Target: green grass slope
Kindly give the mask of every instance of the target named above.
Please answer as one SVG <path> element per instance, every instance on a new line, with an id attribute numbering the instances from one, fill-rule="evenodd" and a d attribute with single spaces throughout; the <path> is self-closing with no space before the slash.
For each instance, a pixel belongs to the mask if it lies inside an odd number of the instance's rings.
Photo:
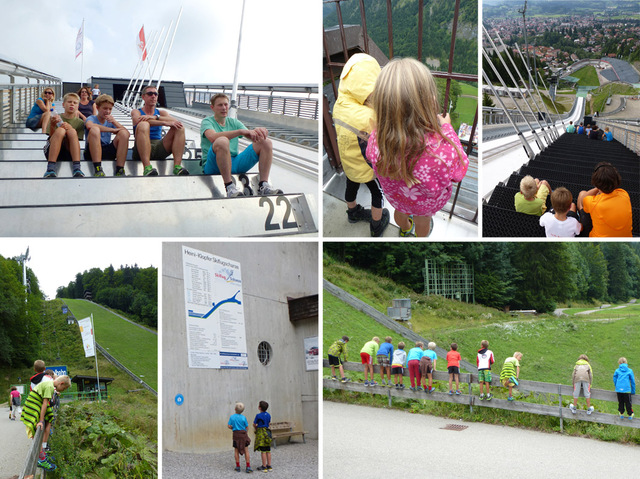
<path id="1" fill-rule="evenodd" d="M 640 343 L 636 339 L 640 333 L 640 305 L 628 304 L 619 309 L 606 308 L 590 314 L 576 315 L 587 308 L 568 308 L 569 315 L 558 318 L 551 315 L 516 317 L 480 306 L 470 305 L 442 298 L 418 295 L 384 278 L 380 278 L 325 258 L 324 277 L 384 313 L 393 298 L 411 297 L 412 301 L 412 329 L 447 350 L 450 342 L 457 342 L 463 358 L 475 364 L 475 355 L 482 339 L 488 340 L 496 358 L 494 374 L 499 373 L 503 361 L 517 350 L 523 353 L 520 378 L 530 380 L 570 385 L 573 367 L 580 354 L 588 354 L 594 373 L 593 388 L 613 390 L 612 376 L 620 356 L 628 357 L 630 367 L 640 374 L 640 364 L 634 364 L 634 358 L 640 357 Z M 394 347 L 401 338 L 366 315 L 352 308 L 325 291 L 323 306 L 323 354 L 334 341 L 346 333 L 351 339 L 348 345 L 350 361 L 359 362 L 359 353 L 363 344 L 374 336 L 392 336 Z M 476 407 L 472 415 L 466 407 L 428 401 L 395 401 L 395 407 L 432 414 L 546 430 L 559 430 L 559 419 Z M 640 443 L 640 431 L 575 421 L 565 421 L 565 432 L 576 435 L 586 435 L 606 440 Z M 366 394 L 349 396 L 342 393 L 324 390 L 325 399 L 347 401 L 386 407 L 387 399 Z M 616 414 L 617 403 L 593 400 L 598 411 Z M 541 396 L 527 397 L 527 401 L 557 404 L 557 398 Z M 493 388 L 497 397 L 507 397 L 503 388 Z M 362 380 L 362 373 L 346 372 L 354 380 Z M 435 386 L 442 392 L 449 388 L 443 383 Z M 325 368 L 322 374 L 327 378 L 331 369 Z M 444 361 L 438 364 L 438 370 L 445 370 Z M 406 350 L 414 345 L 408 342 Z M 579 402 L 584 408 L 584 398 Z M 564 398 L 566 405 L 571 398 Z M 478 393 L 477 384 L 473 392 Z"/>
<path id="2" fill-rule="evenodd" d="M 571 76 L 580 79 L 576 86 L 599 86 L 600 84 L 597 73 L 596 68 L 590 65 L 588 65 L 571 74 Z"/>
<path id="3" fill-rule="evenodd" d="M 104 309 L 87 301 L 76 299 L 65 299 L 66 304 L 77 319 L 83 319 L 93 313 L 96 342 L 109 351 L 110 354 L 135 374 L 140 375 L 144 381 L 157 391 L 158 380 L 157 376 L 158 336 L 148 331 L 126 321 Z"/>

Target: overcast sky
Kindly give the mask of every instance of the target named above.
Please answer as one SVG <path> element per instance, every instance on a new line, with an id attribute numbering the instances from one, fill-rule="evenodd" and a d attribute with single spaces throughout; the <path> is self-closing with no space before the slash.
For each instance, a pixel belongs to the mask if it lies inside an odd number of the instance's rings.
<path id="1" fill-rule="evenodd" d="M 41 0 L 24 1 L 3 2 L 0 36 L 0 56 L 72 82 L 79 82 L 81 77 L 81 57 L 75 58 L 76 36 L 85 18 L 83 79 L 94 76 L 131 78 L 139 58 L 136 42 L 139 31 L 143 23 L 148 44 L 153 31 L 167 30 L 171 21 L 177 18 L 181 4 L 184 8 L 162 79 L 189 83 L 233 83 L 242 0 L 186 0 L 179 2 L 141 0 L 79 1 L 52 2 Z M 239 73 L 239 83 L 318 83 L 321 75 L 321 2 L 317 0 L 246 0 Z M 156 70 L 156 78 L 162 67 L 161 61 Z M 170 42 L 170 36 L 165 45 L 165 52 Z"/>
<path id="2" fill-rule="evenodd" d="M 139 267 L 160 266 L 161 258 L 161 242 L 156 239 L 114 239 L 80 238 L 65 239 L 51 238 L 4 239 L 0 238 L 0 255 L 6 258 L 12 258 L 24 254 L 28 246 L 31 260 L 27 262 L 27 266 L 33 270 L 39 282 L 41 290 L 51 299 L 55 298 L 57 288 L 75 280 L 75 275 L 95 267 L 103 269 L 111 265 L 117 270 L 120 266 L 137 264 Z"/>

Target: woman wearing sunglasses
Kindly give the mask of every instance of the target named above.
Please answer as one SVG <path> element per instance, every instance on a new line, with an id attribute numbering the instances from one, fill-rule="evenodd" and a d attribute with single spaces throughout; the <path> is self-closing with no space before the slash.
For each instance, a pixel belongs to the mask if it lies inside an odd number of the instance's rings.
<path id="1" fill-rule="evenodd" d="M 97 115 L 98 113 L 97 107 L 95 103 L 91 98 L 92 97 L 91 90 L 87 87 L 83 87 L 76 93 L 79 95 L 80 99 L 78 110 L 78 115 L 84 122 L 90 115 Z"/>
<path id="2" fill-rule="evenodd" d="M 43 133 L 47 133 L 48 126 L 51 113 L 55 106 L 54 101 L 55 94 L 53 89 L 47 87 L 43 92 L 42 97 L 38 98 L 33 106 L 29 115 L 26 121 L 26 127 L 30 128 L 32 131 L 36 132 L 41 128 Z"/>

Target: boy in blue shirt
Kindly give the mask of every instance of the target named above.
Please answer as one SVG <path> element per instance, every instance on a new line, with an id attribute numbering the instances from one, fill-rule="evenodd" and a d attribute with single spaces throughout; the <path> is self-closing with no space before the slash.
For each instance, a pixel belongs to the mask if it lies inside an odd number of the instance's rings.
<path id="1" fill-rule="evenodd" d="M 392 339 L 389 335 L 385 338 L 385 342 L 381 345 L 377 353 L 377 361 L 380 367 L 381 386 L 385 386 L 392 387 L 391 380 L 391 358 L 392 358 L 394 349 L 392 345 Z M 387 375 L 387 382 L 384 378 L 385 370 Z"/>
<path id="2" fill-rule="evenodd" d="M 425 393 L 431 393 L 435 391 L 435 389 L 432 385 L 433 377 L 432 372 L 436 369 L 437 355 L 434 350 L 436 346 L 436 342 L 429 342 L 427 348 L 423 353 L 420 364 L 421 381 L 418 386 L 418 390 L 423 383 Z"/>
<path id="3" fill-rule="evenodd" d="M 271 441 L 271 434 L 269 428 L 271 420 L 270 414 L 266 412 L 269 405 L 266 401 L 259 401 L 259 412 L 256 416 L 253 424 L 255 432 L 255 436 L 254 451 L 259 450 L 261 453 L 262 465 L 257 468 L 258 471 L 265 472 L 272 472 L 270 447 Z"/>
<path id="4" fill-rule="evenodd" d="M 624 417 L 625 407 L 630 420 L 633 419 L 634 415 L 631 403 L 631 395 L 636 393 L 635 378 L 632 369 L 628 367 L 627 360 L 625 357 L 621 357 L 618 362 L 619 366 L 616 370 L 613 376 L 613 380 L 618 399 L 618 408 L 621 420 Z"/>
<path id="5" fill-rule="evenodd" d="M 235 471 L 240 472 L 241 470 L 239 460 L 239 455 L 246 455 L 246 472 L 249 473 L 253 472 L 250 466 L 249 446 L 251 442 L 248 433 L 248 420 L 241 414 L 244 410 L 244 404 L 239 402 L 235 406 L 235 414 L 231 415 L 228 424 L 228 428 L 233 430 L 233 445 L 236 464 Z"/>

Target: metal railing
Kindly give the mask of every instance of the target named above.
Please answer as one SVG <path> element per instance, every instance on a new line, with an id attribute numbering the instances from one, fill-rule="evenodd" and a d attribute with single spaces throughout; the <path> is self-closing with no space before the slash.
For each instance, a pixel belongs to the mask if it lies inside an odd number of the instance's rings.
<path id="1" fill-rule="evenodd" d="M 317 85 L 298 85 L 276 84 L 272 85 L 249 84 L 238 86 L 238 107 L 242 109 L 314 120 L 319 118 L 319 101 Z M 211 97 L 217 93 L 224 93 L 230 95 L 233 87 L 231 84 L 190 84 L 184 86 L 186 103 L 190 106 L 196 105 L 208 107 Z"/>
<path id="2" fill-rule="evenodd" d="M 597 121 L 598 125 L 605 127 L 609 127 L 615 139 L 640 156 L 640 119 L 636 120 L 617 120 L 603 119 L 598 116 Z"/>
<path id="3" fill-rule="evenodd" d="M 388 403 L 391 407 L 393 398 L 426 400 L 459 404 L 469 406 L 471 413 L 477 407 L 500 409 L 556 417 L 560 419 L 560 431 L 563 432 L 563 419 L 569 419 L 635 428 L 640 428 L 640 422 L 620 418 L 619 414 L 613 414 L 594 412 L 588 415 L 585 410 L 574 414 L 569 412 L 562 399 L 573 400 L 573 386 L 524 380 L 520 379 L 518 387 L 514 389 L 524 396 L 517 400 L 511 401 L 494 397 L 491 401 L 481 401 L 472 389 L 472 384 L 478 384 L 478 373 L 459 373 L 459 386 L 467 385 L 467 391 L 460 395 L 450 395 L 445 392 L 434 392 L 427 394 L 419 388 L 417 392 L 409 390 L 384 387 L 366 387 L 362 384 L 350 382 L 344 383 L 323 378 L 323 388 L 383 395 L 388 397 Z M 591 388 L 591 400 L 618 402 L 617 392 Z M 557 406 L 526 401 L 530 397 L 545 395 L 544 399 L 551 400 L 550 396 L 556 396 Z M 344 370 L 364 372 L 364 365 L 353 362 L 343 362 Z M 433 380 L 448 383 L 450 375 L 444 371 L 433 371 Z M 499 374 L 495 374 L 491 383 L 491 389 L 504 391 L 506 388 L 500 384 Z M 631 402 L 636 405 L 640 403 L 636 395 L 631 395 Z M 374 374 L 380 375 L 380 365 L 374 365 Z M 329 368 L 328 360 L 323 358 L 323 368 Z M 408 369 L 404 368 L 403 376 L 408 376 Z"/>
<path id="4" fill-rule="evenodd" d="M 62 83 L 61 79 L 5 59 L 0 57 L 0 76 L 5 76 L 9 78 L 9 83 L 0 84 L 0 127 L 4 127 L 21 122 L 25 117 L 45 87 L 51 88 L 56 92 L 55 97 L 59 98 L 62 93 Z M 25 83 L 16 83 L 17 78 Z"/>
<path id="5" fill-rule="evenodd" d="M 336 78 L 350 57 L 346 40 L 347 35 L 342 16 L 341 3 L 354 0 L 324 0 L 324 3 L 335 3 L 342 48 L 342 61 L 334 60 L 328 46 L 327 31 L 323 29 L 323 40 L 324 62 L 323 76 L 325 80 L 329 80 L 332 86 L 334 98 L 338 98 L 338 89 L 336 85 Z M 433 77 L 444 79 L 446 83 L 443 101 L 443 113 L 447 113 L 452 80 L 472 82 L 478 82 L 478 75 L 458 73 L 453 72 L 454 56 L 460 6 L 460 0 L 455 0 L 454 14 L 451 25 L 451 38 L 448 63 L 448 70 L 444 72 L 431 70 Z M 340 157 L 337 147 L 336 133 L 331 114 L 327 109 L 329 104 L 328 100 L 324 102 L 325 108 L 323 112 L 323 144 L 330 164 L 338 173 L 342 169 Z M 361 49 L 364 53 L 371 54 L 372 47 L 369 43 L 366 20 L 364 0 L 358 0 L 360 12 L 363 44 Z M 418 5 L 417 61 L 422 61 L 424 2 L 420 1 Z M 387 18 L 387 28 L 389 47 L 388 59 L 394 58 L 393 45 L 393 31 L 392 4 L 391 0 L 386 0 Z M 449 219 L 455 214 L 464 219 L 471 219 L 464 216 L 456 214 L 456 205 L 464 180 L 457 185 L 453 199 L 450 203 Z M 470 140 L 469 142 L 463 142 L 468 157 L 477 157 L 477 144 Z M 478 116 L 478 105 L 475 114 L 469 138 L 473 139 L 477 130 Z M 477 223 L 478 210 L 476 206 L 475 213 L 470 221 Z"/>

